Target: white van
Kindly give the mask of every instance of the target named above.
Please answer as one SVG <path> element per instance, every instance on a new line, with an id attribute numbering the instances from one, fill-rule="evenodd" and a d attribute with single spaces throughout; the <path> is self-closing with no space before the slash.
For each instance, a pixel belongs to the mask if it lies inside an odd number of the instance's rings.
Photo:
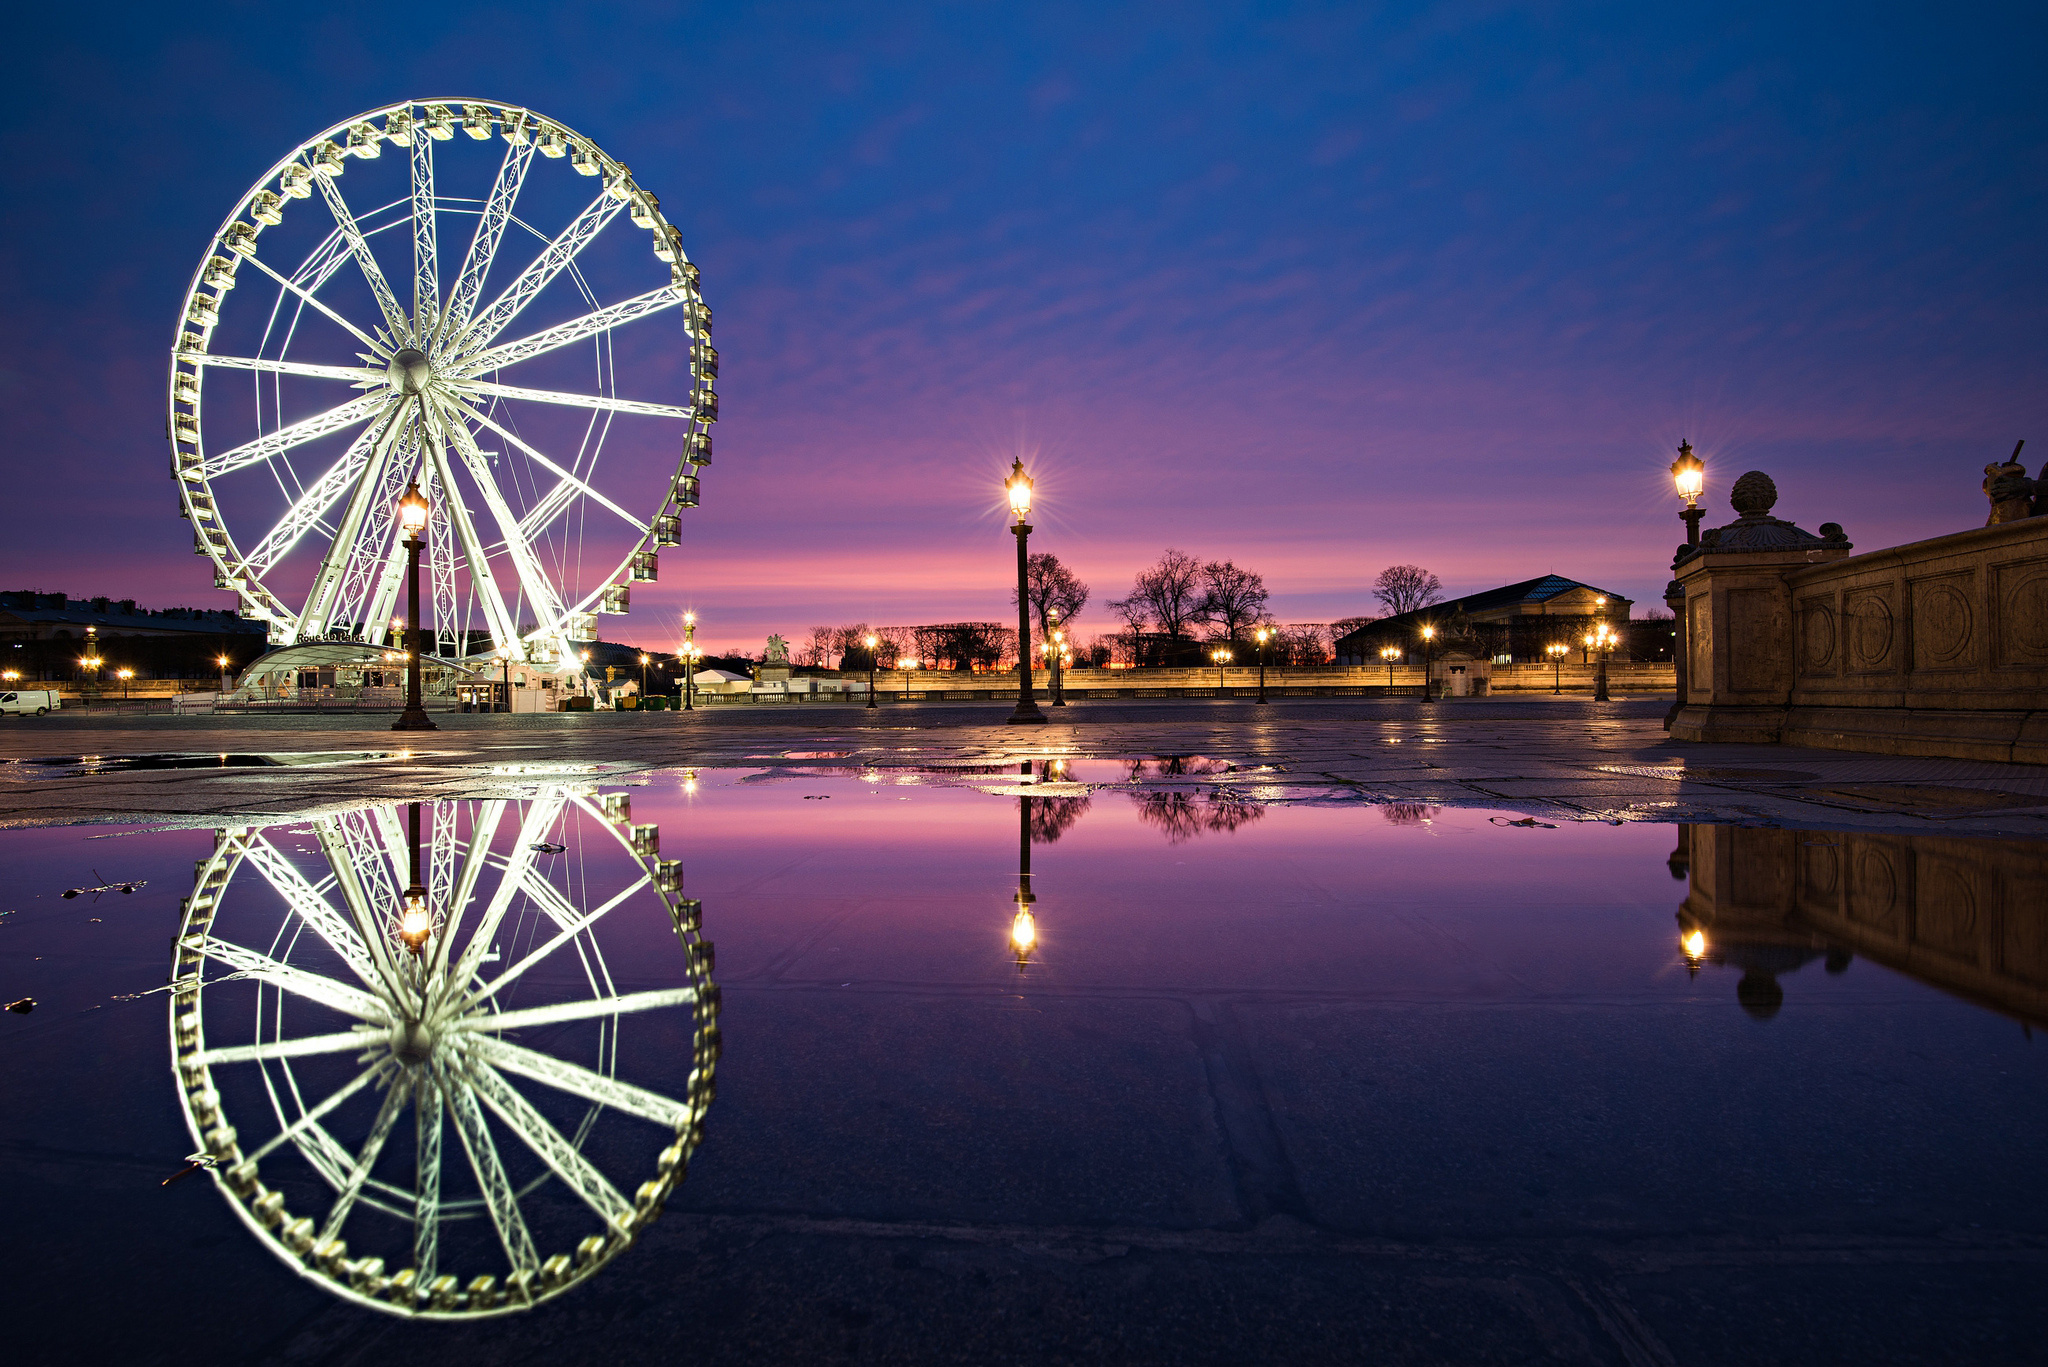
<path id="1" fill-rule="evenodd" d="M 59 709 L 61 705 L 59 693 L 55 690 L 0 690 L 0 714 L 31 714 L 40 716 Z"/>

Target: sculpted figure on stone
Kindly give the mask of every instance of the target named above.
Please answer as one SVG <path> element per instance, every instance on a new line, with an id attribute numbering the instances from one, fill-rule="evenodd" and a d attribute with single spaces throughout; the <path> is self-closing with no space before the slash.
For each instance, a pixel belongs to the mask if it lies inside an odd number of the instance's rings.
<path id="1" fill-rule="evenodd" d="M 1984 469 L 1983 489 L 1990 503 L 1990 511 L 1985 525 L 1995 525 L 2028 517 L 2038 512 L 2048 512 L 2048 482 L 2048 468 L 2044 468 L 2044 480 L 2039 482 L 2028 478 L 2018 458 L 2025 441 L 2021 439 L 2006 462 L 1987 465 Z"/>

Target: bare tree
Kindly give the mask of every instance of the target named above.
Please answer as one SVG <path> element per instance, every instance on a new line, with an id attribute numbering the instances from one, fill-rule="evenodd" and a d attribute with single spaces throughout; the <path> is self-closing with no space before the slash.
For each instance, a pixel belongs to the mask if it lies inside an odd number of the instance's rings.
<path id="1" fill-rule="evenodd" d="M 801 666 L 816 667 L 826 664 L 830 656 L 836 630 L 829 626 L 815 626 L 811 629 L 809 641 L 797 650 L 796 663 Z"/>
<path id="2" fill-rule="evenodd" d="M 1201 562 L 1183 552 L 1169 547 L 1154 566 L 1137 574 L 1130 596 L 1110 604 L 1111 608 L 1137 631 L 1141 622 L 1155 623 L 1161 633 L 1171 639 L 1187 638 L 1190 625 L 1197 620 L 1203 599 Z"/>
<path id="3" fill-rule="evenodd" d="M 1406 564 L 1387 567 L 1381 571 L 1374 582 L 1374 595 L 1388 608 L 1390 615 L 1400 615 L 1435 603 L 1442 600 L 1442 585 L 1437 576 L 1420 566 Z"/>
<path id="4" fill-rule="evenodd" d="M 1202 567 L 1202 596 L 1196 611 L 1196 619 L 1220 627 L 1224 640 L 1239 641 L 1243 632 L 1261 619 L 1269 596 L 1261 575 L 1241 568 L 1227 560 L 1208 563 Z"/>
<path id="5" fill-rule="evenodd" d="M 1026 592 L 1037 628 L 1041 635 L 1049 635 L 1053 618 L 1062 623 L 1071 622 L 1090 598 L 1090 588 L 1050 553 L 1034 553 L 1029 556 L 1027 566 Z M 1011 595 L 1013 607 L 1017 601 L 1014 588 Z"/>
<path id="6" fill-rule="evenodd" d="M 1328 625 L 1328 630 L 1333 640 L 1340 639 L 1378 619 L 1374 617 L 1362 616 L 1339 618 Z"/>

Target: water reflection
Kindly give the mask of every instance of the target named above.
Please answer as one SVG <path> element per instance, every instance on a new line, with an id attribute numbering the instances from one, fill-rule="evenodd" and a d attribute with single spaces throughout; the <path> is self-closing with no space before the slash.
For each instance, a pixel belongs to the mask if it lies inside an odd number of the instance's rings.
<path id="1" fill-rule="evenodd" d="M 1205 833 L 1228 833 L 1264 818 L 1268 812 L 1264 806 L 1243 796 L 1223 791 L 1212 791 L 1202 795 L 1180 792 L 1131 793 L 1140 820 L 1160 830 L 1170 844 L 1180 844 Z"/>
<path id="2" fill-rule="evenodd" d="M 403 828 L 394 805 L 365 807 L 298 826 L 221 827 L 184 904 L 170 987 L 173 1067 L 194 1156 L 253 1234 L 296 1271 L 341 1298 L 400 1315 L 453 1319 L 520 1311 L 569 1289 L 614 1259 L 661 1210 L 701 1138 L 719 1050 L 718 997 L 697 901 L 682 898 L 680 863 L 659 857 L 659 829 L 632 821 L 627 795 L 543 784 L 528 799 L 412 804 Z"/>
<path id="3" fill-rule="evenodd" d="M 1786 992 L 1779 980 L 1818 960 L 1828 974 L 1846 973 L 1857 955 L 2031 1024 L 2048 1020 L 2048 842 L 1797 831 L 1688 824 L 1670 861 L 1674 876 L 1689 878 L 1689 892 L 1678 914 L 1681 953 L 1696 974 L 1703 965 L 1740 970 L 1735 993 L 1744 1011 L 1767 1020 L 1781 1009 Z"/>

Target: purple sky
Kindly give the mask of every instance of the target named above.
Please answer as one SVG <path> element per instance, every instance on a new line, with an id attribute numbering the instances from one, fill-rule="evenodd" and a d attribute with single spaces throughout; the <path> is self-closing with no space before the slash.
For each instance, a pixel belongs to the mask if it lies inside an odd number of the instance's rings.
<path id="1" fill-rule="evenodd" d="M 1665 466 L 1683 436 L 1709 461 L 1710 526 L 1729 520 L 1726 488 L 1746 468 L 1771 472 L 1793 521 L 1840 521 L 1864 550 L 1981 524 L 1980 468 L 2029 434 L 2044 460 L 2045 30 L 2033 6 L 1701 6 L 501 5 L 356 12 L 257 5 L 28 10 L 9 43 L 1 376 L 11 505 L 2 586 L 225 606 L 175 509 L 162 431 L 165 359 L 182 291 L 216 224 L 274 159 L 332 122 L 390 99 L 459 92 L 530 104 L 592 135 L 659 195 L 702 271 L 724 361 L 717 459 L 685 539 L 606 637 L 660 646 L 692 605 L 713 648 L 850 620 L 898 623 L 1006 616 L 1011 556 L 996 483 L 1016 452 L 1038 473 L 1037 548 L 1059 553 L 1096 588 L 1080 633 L 1107 628 L 1103 604 L 1168 544 L 1263 571 L 1282 621 L 1370 612 L 1369 580 L 1387 563 L 1422 562 L 1457 594 L 1554 571 L 1654 602 L 1681 529 Z"/>

